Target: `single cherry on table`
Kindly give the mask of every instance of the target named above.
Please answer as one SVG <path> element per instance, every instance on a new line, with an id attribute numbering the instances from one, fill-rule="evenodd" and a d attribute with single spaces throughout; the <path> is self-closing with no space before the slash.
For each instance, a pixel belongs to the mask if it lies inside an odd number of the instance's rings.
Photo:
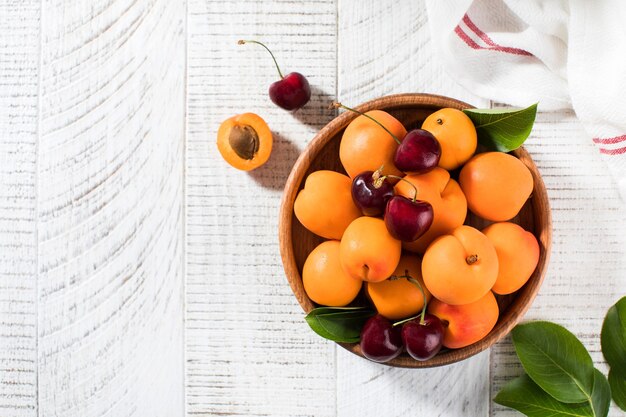
<path id="1" fill-rule="evenodd" d="M 239 40 L 238 44 L 252 43 L 260 45 L 269 52 L 274 62 L 281 79 L 271 84 L 269 90 L 270 99 L 278 106 L 286 110 L 297 110 L 304 106 L 310 99 L 311 95 L 311 91 L 309 83 L 305 76 L 297 72 L 292 72 L 284 76 L 283 75 L 271 50 L 261 42 L 252 40 Z"/>

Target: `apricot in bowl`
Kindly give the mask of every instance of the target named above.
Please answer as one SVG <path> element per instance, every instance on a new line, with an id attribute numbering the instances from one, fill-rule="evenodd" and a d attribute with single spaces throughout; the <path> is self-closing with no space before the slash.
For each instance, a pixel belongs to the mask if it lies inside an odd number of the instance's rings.
<path id="1" fill-rule="evenodd" d="M 457 333 L 457 340 L 447 341 L 450 347 L 464 345 L 458 348 L 441 350 L 436 356 L 423 362 L 417 361 L 404 353 L 384 365 L 415 368 L 440 366 L 463 360 L 488 348 L 507 334 L 517 324 L 529 307 L 539 289 L 546 271 L 551 245 L 551 218 L 546 190 L 538 171 L 530 156 L 524 148 L 511 152 L 531 173 L 534 185 L 530 198 L 526 200 L 516 216 L 508 221 L 518 224 L 535 237 L 539 246 L 539 255 L 537 266 L 525 284 L 513 294 L 503 295 L 488 293 L 476 303 L 475 310 L 483 304 L 490 306 L 483 312 L 485 319 L 474 333 Z M 279 241 L 284 270 L 293 292 L 306 314 L 318 305 L 306 295 L 301 276 L 304 264 L 308 256 L 324 239 L 307 230 L 294 216 L 294 202 L 299 191 L 304 188 L 305 180 L 313 171 L 330 170 L 347 174 L 339 156 L 340 143 L 346 127 L 358 116 L 351 112 L 344 112 L 334 119 L 320 131 L 310 143 L 294 165 L 286 184 L 279 216 Z M 381 109 L 400 122 L 406 130 L 420 128 L 428 116 L 443 108 L 463 109 L 472 107 L 466 103 L 446 97 L 424 94 L 403 94 L 378 98 L 356 107 L 361 113 Z M 491 224 L 470 211 L 466 210 L 465 224 L 481 230 Z M 454 319 L 458 306 L 440 307 L 458 325 L 464 324 Z M 340 344 L 346 349 L 359 356 L 363 356 L 359 344 Z M 372 305 L 364 295 L 360 295 L 349 305 Z M 374 170 L 380 167 L 364 165 L 354 170 Z M 429 304 L 429 310 L 436 311 L 438 303 Z M 483 338 L 477 337 L 480 332 L 488 332 Z M 496 300 L 497 314 L 492 301 L 490 296 Z M 454 224 L 450 229 L 457 227 L 458 220 Z M 491 323 L 496 315 L 495 324 Z"/>

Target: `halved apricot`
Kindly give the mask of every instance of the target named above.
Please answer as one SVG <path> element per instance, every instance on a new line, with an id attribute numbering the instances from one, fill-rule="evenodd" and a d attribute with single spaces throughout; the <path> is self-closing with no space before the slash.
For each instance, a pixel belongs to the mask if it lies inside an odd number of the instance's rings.
<path id="1" fill-rule="evenodd" d="M 272 133 L 265 121 L 259 116 L 253 113 L 245 113 L 243 114 L 234 116 L 224 121 L 219 127 L 217 137 L 217 143 L 218 149 L 225 161 L 235 168 L 246 171 L 254 169 L 262 165 L 268 160 L 271 153 L 273 140 Z"/>
<path id="2" fill-rule="evenodd" d="M 396 168 L 393 163 L 395 153 L 398 145 L 393 137 L 373 120 L 361 115 L 352 121 L 345 130 L 341 139 L 339 155 L 345 170 L 351 178 L 365 171 L 375 171 L 383 166 L 383 175 L 393 175 L 400 176 L 404 174 Z M 402 123 L 388 113 L 378 110 L 374 110 L 364 113 L 380 123 L 388 129 L 401 141 L 407 133 Z"/>

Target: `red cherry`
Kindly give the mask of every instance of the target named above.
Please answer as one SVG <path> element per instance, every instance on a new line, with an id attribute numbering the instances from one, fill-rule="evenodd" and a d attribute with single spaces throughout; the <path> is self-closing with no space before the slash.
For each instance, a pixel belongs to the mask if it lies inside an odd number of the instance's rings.
<path id="1" fill-rule="evenodd" d="M 428 131 L 421 129 L 416 129 L 407 133 L 402 142 L 398 147 L 394 156 L 394 165 L 403 172 L 408 172 L 421 174 L 430 171 L 438 165 L 441 155 L 441 146 L 435 137 Z"/>
<path id="2" fill-rule="evenodd" d="M 396 195 L 387 201 L 384 218 L 385 223 L 390 234 L 395 238 L 402 241 L 409 242 L 415 241 L 429 229 L 433 221 L 433 208 L 428 202 L 417 200 L 414 201 L 402 196 Z"/>
<path id="3" fill-rule="evenodd" d="M 367 320 L 360 334 L 360 343 L 361 351 L 366 358 L 376 362 L 383 363 L 391 360 L 401 354 L 403 348 L 400 328 L 392 326 L 392 323 L 381 315 L 376 315 Z"/>
<path id="4" fill-rule="evenodd" d="M 425 314 L 422 322 L 419 317 L 405 323 L 402 326 L 401 336 L 407 351 L 412 358 L 421 361 L 425 361 L 435 356 L 440 350 L 442 346 L 445 330 L 440 318 L 430 314 Z"/>
<path id="5" fill-rule="evenodd" d="M 267 50 L 270 54 L 276 66 L 279 75 L 281 79 L 271 84 L 269 90 L 269 94 L 271 101 L 280 107 L 286 110 L 296 110 L 304 106 L 310 100 L 311 92 L 310 86 L 307 79 L 301 74 L 297 72 L 291 72 L 284 77 L 273 54 L 269 48 L 260 42 L 252 40 L 239 40 L 238 44 L 253 43 L 258 44 Z"/>

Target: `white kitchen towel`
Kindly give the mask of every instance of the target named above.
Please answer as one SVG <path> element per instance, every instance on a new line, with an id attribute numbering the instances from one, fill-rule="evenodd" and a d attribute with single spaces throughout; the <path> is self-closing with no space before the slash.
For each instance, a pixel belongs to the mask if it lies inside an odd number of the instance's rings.
<path id="1" fill-rule="evenodd" d="M 606 161 L 621 195 L 626 201 L 626 0 L 427 0 L 429 24 L 435 48 L 450 73 L 459 83 L 475 93 L 491 100 L 517 106 L 526 106 L 539 101 L 539 110 L 573 109 Z"/>

